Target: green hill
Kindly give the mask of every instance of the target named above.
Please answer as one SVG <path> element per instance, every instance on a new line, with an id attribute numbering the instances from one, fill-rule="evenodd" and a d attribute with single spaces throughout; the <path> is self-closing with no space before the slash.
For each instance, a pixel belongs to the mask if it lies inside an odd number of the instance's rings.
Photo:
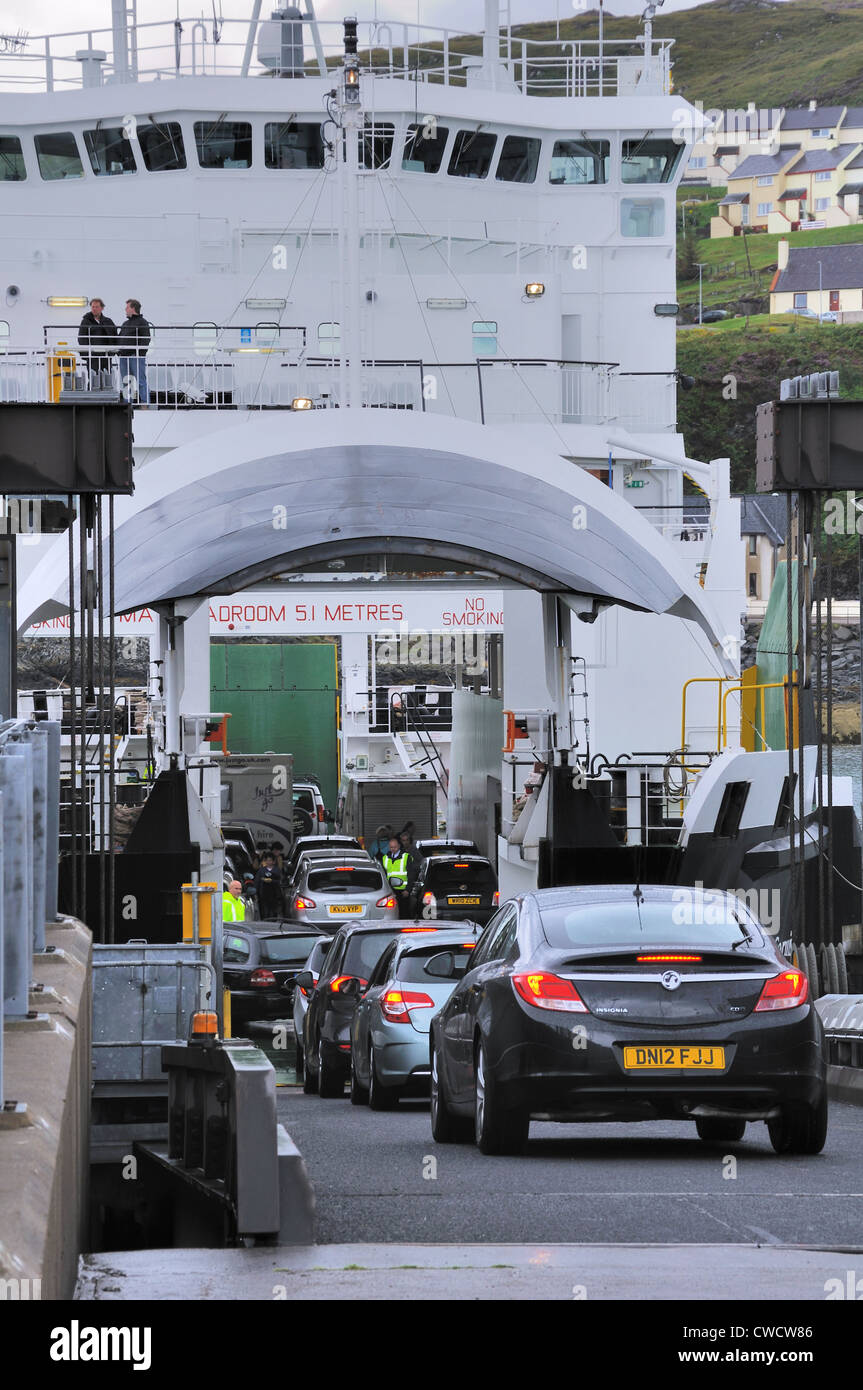
<path id="1" fill-rule="evenodd" d="M 667 15 L 658 10 L 653 25 L 654 37 L 674 38 L 673 59 L 674 90 L 694 102 L 699 99 L 706 108 L 745 108 L 751 100 L 759 107 L 801 106 L 816 98 L 820 104 L 863 104 L 863 0 L 786 0 L 785 4 L 764 0 L 715 0 L 692 9 Z M 560 23 L 560 35 L 563 40 L 596 38 L 598 17 L 595 11 Z M 637 15 L 613 19 L 606 14 L 604 32 L 608 39 L 628 39 L 641 31 Z M 553 40 L 558 30 L 554 21 L 517 26 L 519 37 Z"/>

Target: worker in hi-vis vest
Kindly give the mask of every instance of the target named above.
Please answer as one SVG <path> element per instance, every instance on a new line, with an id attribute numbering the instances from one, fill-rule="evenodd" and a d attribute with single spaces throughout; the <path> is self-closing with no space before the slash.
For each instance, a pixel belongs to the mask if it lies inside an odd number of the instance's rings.
<path id="1" fill-rule="evenodd" d="M 398 837 L 394 836 L 390 839 L 388 851 L 382 856 L 382 865 L 391 887 L 397 896 L 400 917 L 406 916 L 408 880 L 408 868 L 411 857 L 410 853 L 402 847 Z"/>
<path id="2" fill-rule="evenodd" d="M 242 886 L 239 881 L 235 880 L 230 883 L 228 891 L 223 893 L 223 906 L 222 913 L 224 922 L 243 922 L 245 918 L 245 904 L 241 898 Z"/>

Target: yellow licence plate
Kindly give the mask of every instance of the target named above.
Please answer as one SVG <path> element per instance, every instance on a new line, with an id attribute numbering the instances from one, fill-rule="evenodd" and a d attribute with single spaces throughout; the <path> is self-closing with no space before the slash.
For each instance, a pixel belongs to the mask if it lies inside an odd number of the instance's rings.
<path id="1" fill-rule="evenodd" d="M 343 905 L 331 906 L 328 909 L 329 913 L 333 915 L 357 914 L 363 912 L 363 906 L 360 904 Z"/>
<path id="2" fill-rule="evenodd" d="M 479 905 L 481 901 L 480 896 L 449 896 L 447 900 L 448 905 Z"/>
<path id="3" fill-rule="evenodd" d="M 695 1045 L 681 1046 L 624 1046 L 624 1067 L 629 1070 L 697 1069 L 702 1070 L 723 1070 L 725 1066 L 725 1048 Z"/>

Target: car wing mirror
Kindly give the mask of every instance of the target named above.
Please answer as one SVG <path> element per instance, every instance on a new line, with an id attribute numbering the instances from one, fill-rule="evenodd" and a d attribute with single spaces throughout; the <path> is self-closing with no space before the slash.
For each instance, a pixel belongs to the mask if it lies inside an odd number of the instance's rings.
<path id="1" fill-rule="evenodd" d="M 352 977 L 344 982 L 340 987 L 339 992 L 343 997 L 352 998 L 359 998 L 364 992 L 362 984 L 358 977 Z"/>
<path id="2" fill-rule="evenodd" d="M 315 978 L 312 972 L 308 970 L 303 970 L 297 974 L 295 981 L 296 985 L 303 989 L 313 991 L 316 986 Z"/>

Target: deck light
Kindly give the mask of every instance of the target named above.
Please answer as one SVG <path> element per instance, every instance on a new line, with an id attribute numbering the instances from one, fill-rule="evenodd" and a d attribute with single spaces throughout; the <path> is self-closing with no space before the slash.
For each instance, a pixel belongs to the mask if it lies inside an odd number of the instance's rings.
<path id="1" fill-rule="evenodd" d="M 295 411 L 300 411 L 309 410 L 314 408 L 314 404 L 311 398 L 303 397 L 297 397 L 292 400 L 291 409 Z"/>
<path id="2" fill-rule="evenodd" d="M 654 312 L 657 316 L 664 317 L 676 317 L 679 312 L 680 305 L 676 303 L 663 303 L 654 305 Z"/>
<path id="3" fill-rule="evenodd" d="M 88 302 L 86 296 L 49 296 L 47 300 L 48 306 L 54 308 L 83 308 L 87 306 Z"/>
<path id="4" fill-rule="evenodd" d="M 540 282 L 531 282 L 525 285 L 525 295 L 529 298 L 538 298 L 543 296 L 545 292 L 545 285 Z"/>

